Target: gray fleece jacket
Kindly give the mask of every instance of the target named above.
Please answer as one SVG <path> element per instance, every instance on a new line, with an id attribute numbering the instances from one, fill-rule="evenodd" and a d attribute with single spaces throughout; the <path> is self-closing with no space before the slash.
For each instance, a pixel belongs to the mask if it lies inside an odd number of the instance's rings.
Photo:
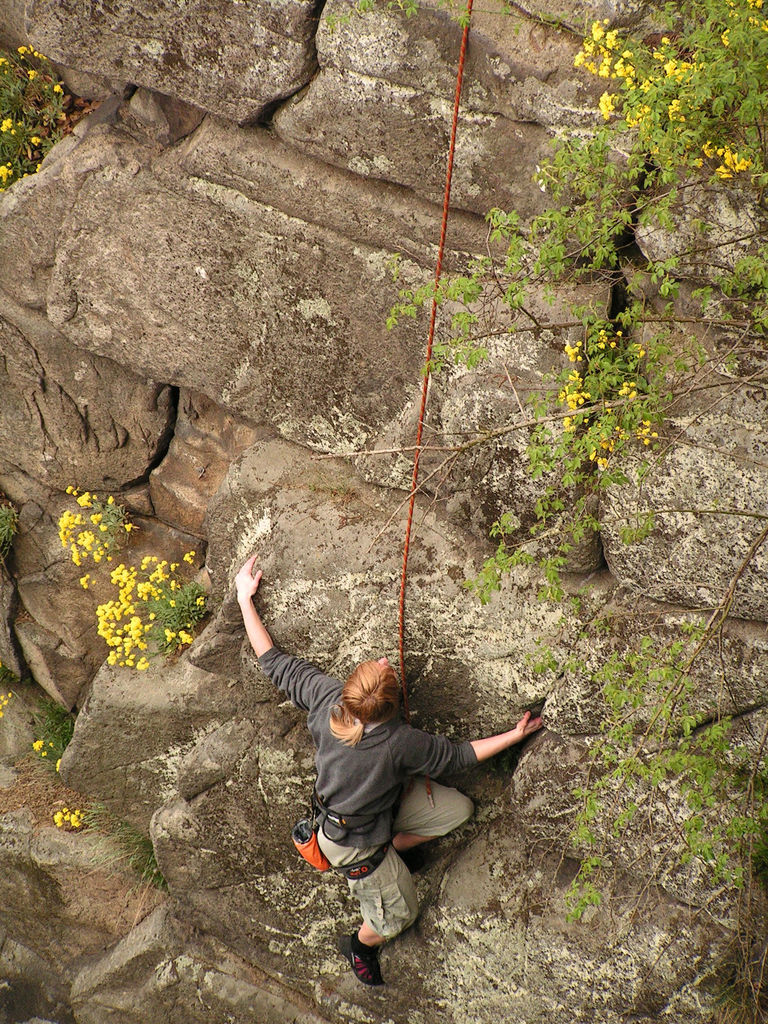
<path id="1" fill-rule="evenodd" d="M 371 823 L 352 830 L 342 844 L 358 848 L 386 843 L 391 837 L 393 810 L 400 796 L 403 782 L 411 775 L 426 775 L 438 779 L 441 775 L 471 767 L 478 762 L 470 741 L 460 743 L 413 728 L 397 717 L 366 733 L 357 746 L 347 747 L 330 732 L 330 712 L 341 696 L 342 682 L 323 673 L 311 663 L 284 653 L 273 647 L 258 659 L 262 669 L 296 706 L 308 712 L 308 727 L 316 746 L 317 792 L 325 804 L 338 814 L 373 815 Z"/>

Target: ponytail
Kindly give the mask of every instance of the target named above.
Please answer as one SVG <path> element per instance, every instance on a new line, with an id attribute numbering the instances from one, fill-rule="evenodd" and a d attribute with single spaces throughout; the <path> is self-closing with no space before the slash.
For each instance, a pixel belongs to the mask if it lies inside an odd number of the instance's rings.
<path id="1" fill-rule="evenodd" d="M 367 661 L 358 666 L 349 677 L 344 685 L 340 702 L 332 708 L 330 719 L 330 729 L 334 736 L 347 746 L 356 746 L 363 737 L 366 724 L 379 724 L 387 721 L 396 715 L 399 707 L 400 691 L 394 670 L 388 664 L 382 665 L 375 661 Z"/>
<path id="2" fill-rule="evenodd" d="M 343 705 L 337 704 L 332 708 L 330 720 L 330 729 L 334 736 L 347 746 L 356 746 L 363 737 L 365 728 L 364 724 L 351 715 Z"/>

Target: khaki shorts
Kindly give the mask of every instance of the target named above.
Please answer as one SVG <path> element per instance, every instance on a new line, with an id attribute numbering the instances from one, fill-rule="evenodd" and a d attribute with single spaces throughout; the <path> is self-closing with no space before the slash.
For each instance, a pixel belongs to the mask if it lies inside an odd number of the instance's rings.
<path id="1" fill-rule="evenodd" d="M 364 922 L 376 933 L 385 938 L 392 938 L 414 922 L 418 914 L 418 903 L 415 888 L 409 871 L 394 849 L 390 846 L 382 863 L 367 877 L 348 881 L 349 888 L 359 901 Z M 425 836 L 441 836 L 467 821 L 474 811 L 472 801 L 454 789 L 430 782 L 435 807 L 430 806 L 426 788 L 426 778 L 418 776 L 408 783 L 393 825 L 393 835 L 402 832 Z M 371 856 L 380 847 L 354 848 L 334 843 L 320 830 L 318 837 L 319 845 L 333 866 L 340 867 Z"/>

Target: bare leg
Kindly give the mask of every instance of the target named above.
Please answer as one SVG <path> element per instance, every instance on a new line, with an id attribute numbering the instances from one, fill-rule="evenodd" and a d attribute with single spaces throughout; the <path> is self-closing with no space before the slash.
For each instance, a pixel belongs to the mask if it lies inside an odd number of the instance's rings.
<path id="1" fill-rule="evenodd" d="M 392 838 L 392 845 L 396 851 L 403 852 L 425 842 L 427 842 L 435 838 L 434 836 L 422 836 L 410 833 L 400 832 Z"/>
<path id="2" fill-rule="evenodd" d="M 382 944 L 387 940 L 374 931 L 365 923 L 363 923 L 358 932 L 358 940 L 368 946 L 377 946 Z"/>

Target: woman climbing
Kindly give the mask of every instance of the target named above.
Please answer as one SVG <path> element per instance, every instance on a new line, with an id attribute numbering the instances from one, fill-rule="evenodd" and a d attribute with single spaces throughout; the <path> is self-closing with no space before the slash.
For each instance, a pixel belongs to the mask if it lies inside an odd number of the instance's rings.
<path id="1" fill-rule="evenodd" d="M 263 574 L 254 570 L 255 555 L 240 568 L 234 583 L 248 637 L 262 669 L 296 706 L 309 712 L 307 723 L 316 747 L 316 797 L 320 828 L 317 841 L 331 865 L 347 877 L 350 889 L 360 902 L 363 922 L 357 932 L 341 938 L 338 945 L 358 980 L 368 985 L 383 985 L 378 956 L 379 946 L 411 925 L 419 912 L 414 884 L 402 855 L 430 839 L 441 836 L 467 821 L 474 809 L 471 801 L 456 790 L 428 780 L 478 764 L 524 739 L 539 729 L 543 721 L 527 712 L 513 729 L 495 736 L 459 743 L 411 727 L 399 718 L 400 691 L 394 671 L 385 657 L 359 664 L 344 684 L 326 675 L 310 663 L 277 650 L 252 601 Z"/>

